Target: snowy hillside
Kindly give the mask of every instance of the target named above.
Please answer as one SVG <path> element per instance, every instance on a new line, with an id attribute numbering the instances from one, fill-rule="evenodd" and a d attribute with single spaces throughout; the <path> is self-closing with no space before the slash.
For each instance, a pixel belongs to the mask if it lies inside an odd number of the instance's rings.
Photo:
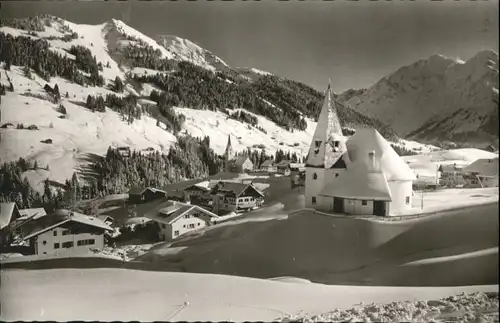
<path id="1" fill-rule="evenodd" d="M 489 50 L 483 50 L 466 62 L 435 55 L 401 68 L 393 74 L 383 78 L 367 90 L 349 90 L 340 95 L 340 99 L 353 109 L 376 117 L 381 121 L 391 125 L 393 129 L 401 135 L 432 141 L 450 140 L 460 142 L 487 143 L 498 137 L 498 54 Z"/>
<path id="2" fill-rule="evenodd" d="M 25 172 L 31 183 L 41 190 L 41 180 L 49 179 L 61 183 L 92 160 L 92 154 L 103 155 L 109 147 L 127 146 L 136 150 L 152 149 L 167 153 L 170 146 L 178 140 L 172 131 L 199 137 L 210 136 L 210 147 L 218 154 L 222 154 L 229 134 L 237 152 L 248 148 L 265 149 L 268 155 L 279 149 L 304 155 L 315 127 L 314 117 L 322 103 L 322 94 L 303 84 L 281 78 L 254 68 L 232 69 L 218 57 L 190 41 L 174 36 L 161 36 L 157 41 L 115 19 L 96 25 L 77 24 L 52 16 L 40 16 L 13 22 L 2 21 L 0 36 L 4 45 L 0 51 L 0 82 L 3 89 L 0 128 L 2 140 L 1 161 L 14 161 L 22 157 L 33 163 L 37 161 L 39 168 Z M 339 105 L 339 115 L 346 126 L 374 126 L 393 134 L 392 130 L 379 122 Z M 61 97 L 55 98 L 44 86 L 57 87 Z M 96 108 L 96 101 L 100 96 L 104 102 L 100 108 Z M 133 96 L 132 105 L 123 102 Z M 26 130 L 31 125 L 39 130 Z M 121 104 L 117 107 L 116 100 L 124 100 Z M 159 97 L 153 100 L 153 90 Z M 111 102 L 106 96 L 116 97 Z M 260 81 L 262 75 L 270 76 Z M 60 112 L 62 105 L 66 112 Z"/>

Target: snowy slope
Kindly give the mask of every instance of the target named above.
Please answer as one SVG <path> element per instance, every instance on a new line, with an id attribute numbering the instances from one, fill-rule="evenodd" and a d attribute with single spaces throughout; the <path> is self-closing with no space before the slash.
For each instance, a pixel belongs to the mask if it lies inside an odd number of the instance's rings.
<path id="1" fill-rule="evenodd" d="M 105 113 L 93 112 L 81 106 L 89 95 L 112 93 L 102 88 L 92 87 L 83 87 L 60 78 L 52 78 L 51 84 L 57 83 L 62 94 L 68 92 L 69 99 L 62 98 L 62 103 L 67 111 L 66 119 L 59 119 L 60 113 L 56 111 L 57 105 L 42 99 L 22 95 L 28 93 L 46 95 L 43 89 L 46 82 L 34 75 L 34 80 L 30 80 L 24 77 L 20 68 L 12 66 L 9 74 L 16 92 L 7 92 L 6 96 L 2 97 L 2 117 L 1 124 L 11 123 L 15 126 L 22 123 L 26 127 L 32 124 L 37 126 L 39 130 L 1 129 L 2 145 L 0 152 L 0 161 L 11 161 L 23 157 L 33 162 L 37 160 L 41 168 L 49 164 L 49 171 L 41 170 L 31 171 L 26 174 L 33 184 L 41 189 L 41 181 L 48 178 L 62 183 L 81 167 L 86 161 L 90 154 L 103 155 L 109 146 L 131 146 L 137 149 L 152 147 L 157 150 L 165 151 L 177 140 L 172 134 L 156 126 L 156 120 L 146 116 L 130 125 L 120 119 L 119 114 L 108 109 Z M 39 141 L 52 138 L 53 144 L 44 144 Z M 0 69 L 3 81 L 6 70 Z"/>
<path id="2" fill-rule="evenodd" d="M 383 78 L 367 90 L 349 90 L 339 96 L 349 106 L 368 115 L 375 116 L 381 121 L 392 126 L 394 130 L 402 135 L 418 135 L 417 138 L 431 139 L 453 139 L 463 142 L 474 140 L 476 135 L 484 142 L 498 136 L 498 125 L 494 126 L 498 121 L 498 54 L 489 50 L 484 50 L 465 62 L 436 55 L 418 61 L 413 64 L 401 68 L 393 74 Z M 470 133 L 479 129 L 482 133 L 476 134 Z"/>
<path id="3" fill-rule="evenodd" d="M 157 43 L 171 52 L 174 59 L 188 61 L 192 63 L 206 68 L 211 70 L 228 69 L 229 67 L 223 60 L 209 51 L 186 39 L 171 35 L 162 35 L 157 37 Z"/>
<path id="4" fill-rule="evenodd" d="M 280 318 L 301 314 L 315 315 L 335 309 L 346 309 L 364 303 L 385 303 L 395 301 L 435 300 L 464 292 L 498 292 L 498 286 L 440 287 L 379 287 L 333 286 L 264 280 L 219 275 L 141 271 L 117 269 L 52 269 L 27 271 L 21 270 L 9 270 L 2 272 L 2 321 L 24 320 L 67 321 L 77 320 L 90 321 L 230 321 L 274 321 Z"/>

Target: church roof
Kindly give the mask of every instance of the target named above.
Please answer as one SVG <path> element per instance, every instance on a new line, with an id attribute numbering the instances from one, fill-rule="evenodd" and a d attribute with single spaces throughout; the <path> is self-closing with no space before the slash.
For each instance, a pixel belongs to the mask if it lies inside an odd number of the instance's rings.
<path id="1" fill-rule="evenodd" d="M 372 128 L 365 128 L 361 129 L 358 129 L 354 135 L 346 142 L 349 160 L 354 164 L 360 157 L 364 158 L 370 151 L 374 151 L 377 159 L 380 165 L 381 170 L 388 181 L 397 181 L 416 180 L 416 176 L 409 166 L 405 162 L 394 150 L 386 140 L 382 137 L 378 131 Z M 347 166 L 349 170 L 349 164 Z"/>
<path id="2" fill-rule="evenodd" d="M 346 171 L 341 173 L 335 183 L 342 183 L 339 185 L 335 184 L 326 186 L 320 194 L 324 196 L 330 196 L 342 198 L 367 200 L 388 201 L 392 201 L 392 198 L 389 186 L 385 176 L 378 165 L 375 167 L 372 166 L 367 153 L 363 158 L 359 158 L 356 162 L 352 163 Z"/>
<path id="3" fill-rule="evenodd" d="M 332 91 L 329 85 L 325 95 L 323 106 L 319 116 L 318 121 L 309 150 L 307 157 L 306 166 L 311 167 L 324 167 L 329 168 L 336 162 L 339 157 L 338 153 L 346 150 L 345 143 L 345 139 L 342 134 L 342 130 L 338 116 Z M 338 146 L 335 148 L 334 141 L 338 141 Z"/>

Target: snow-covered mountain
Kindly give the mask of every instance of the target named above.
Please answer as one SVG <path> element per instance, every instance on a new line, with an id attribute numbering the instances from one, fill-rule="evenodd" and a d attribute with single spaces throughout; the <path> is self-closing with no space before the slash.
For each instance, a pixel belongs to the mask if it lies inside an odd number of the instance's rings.
<path id="1" fill-rule="evenodd" d="M 372 116 L 389 125 L 400 135 L 425 141 L 454 141 L 462 143 L 480 144 L 489 143 L 498 137 L 498 54 L 490 50 L 483 50 L 466 62 L 456 59 L 451 59 L 437 54 L 401 68 L 394 73 L 383 78 L 367 90 L 350 90 L 341 94 L 339 99 L 353 109 Z"/>
<path id="2" fill-rule="evenodd" d="M 218 155 L 223 153 L 228 135 L 232 137 L 233 150 L 240 151 L 247 149 L 265 149 L 266 153 L 272 154 L 279 149 L 305 155 L 316 124 L 314 120 L 322 103 L 322 94 L 306 85 L 253 68 L 231 68 L 219 57 L 188 40 L 173 36 L 159 36 L 156 40 L 115 19 L 96 25 L 77 24 L 52 16 L 42 16 L 11 22 L 2 21 L 0 36 L 5 44 L 0 50 L 0 83 L 8 90 L 1 97 L 0 133 L 1 137 L 0 162 L 7 162 L 24 158 L 31 162 L 37 161 L 40 168 L 26 171 L 24 175 L 36 186 L 41 188 L 43 180 L 48 178 L 61 183 L 93 161 L 91 155 L 103 155 L 109 147 L 127 146 L 139 150 L 153 149 L 166 153 L 178 141 L 172 130 L 172 118 L 183 117 L 180 134 L 188 133 L 196 137 L 210 136 L 210 146 Z M 344 125 L 350 128 L 369 125 L 391 136 L 394 132 L 378 121 L 338 104 L 339 114 Z M 106 98 L 108 94 L 122 99 L 132 95 L 137 98 L 137 105 L 120 110 L 106 102 L 104 110 L 89 108 L 89 96 Z M 158 100 L 152 101 L 152 90 L 166 95 L 162 113 Z M 53 87 L 57 84 L 61 97 L 58 103 L 46 88 L 47 84 Z M 135 110 L 142 111 L 142 115 L 128 122 L 127 118 L 135 114 Z M 116 90 L 116 78 L 123 82 L 123 91 Z M 194 66 L 182 65 L 184 61 L 191 62 Z M 38 130 L 26 130 L 31 125 Z"/>

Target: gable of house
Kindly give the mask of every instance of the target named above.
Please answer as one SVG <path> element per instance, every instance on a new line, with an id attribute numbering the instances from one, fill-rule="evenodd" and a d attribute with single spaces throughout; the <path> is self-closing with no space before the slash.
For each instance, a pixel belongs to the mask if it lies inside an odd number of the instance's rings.
<path id="1" fill-rule="evenodd" d="M 11 222 L 13 220 L 19 217 L 20 216 L 19 211 L 17 208 L 17 205 L 13 202 L 9 202 L 7 203 L 0 203 L 0 229 L 2 229 L 8 226 Z"/>

